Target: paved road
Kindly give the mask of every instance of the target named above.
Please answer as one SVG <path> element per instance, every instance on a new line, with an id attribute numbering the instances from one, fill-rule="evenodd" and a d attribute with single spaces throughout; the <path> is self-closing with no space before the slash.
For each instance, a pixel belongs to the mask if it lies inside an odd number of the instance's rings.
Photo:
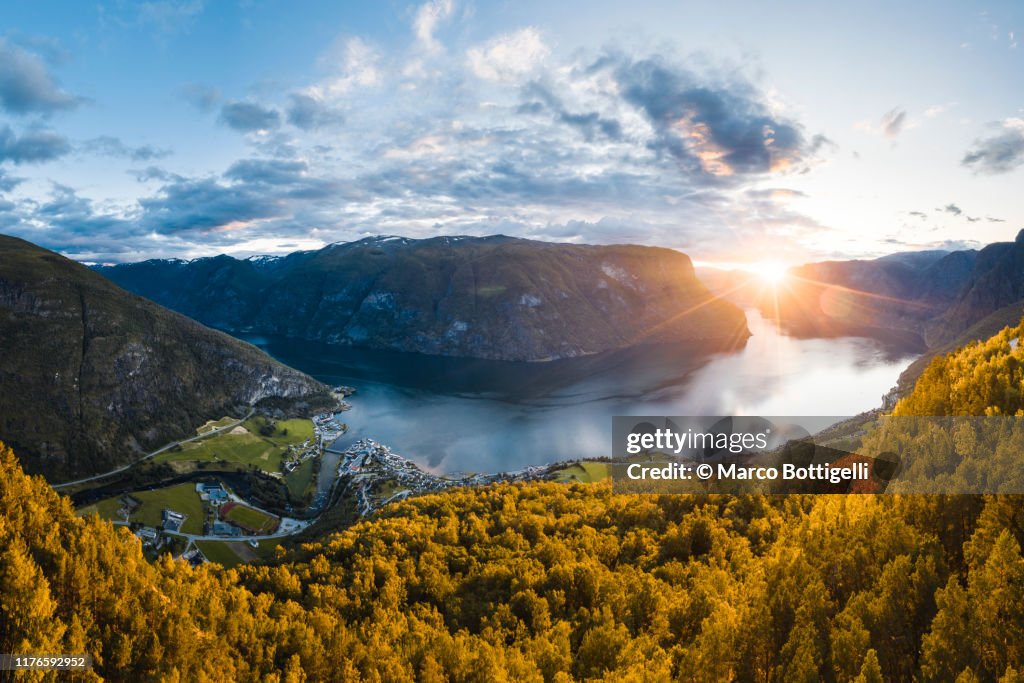
<path id="1" fill-rule="evenodd" d="M 213 535 L 191 534 L 179 532 L 163 531 L 161 532 L 167 535 L 171 535 L 183 538 L 191 542 L 198 541 L 245 542 L 252 540 L 258 541 L 284 538 L 297 534 L 309 527 L 309 523 L 298 527 L 293 527 L 285 531 L 281 531 L 266 535 L 245 535 L 235 536 Z M 120 520 L 111 522 L 116 526 L 129 526 L 129 523 Z"/>
<path id="2" fill-rule="evenodd" d="M 58 490 L 62 488 L 105 478 L 121 473 L 141 463 L 177 446 L 209 437 L 240 425 L 254 414 L 255 409 L 251 408 L 247 415 L 240 419 L 224 426 L 190 438 L 170 443 L 146 455 L 134 462 L 107 472 L 78 480 L 51 485 Z"/>

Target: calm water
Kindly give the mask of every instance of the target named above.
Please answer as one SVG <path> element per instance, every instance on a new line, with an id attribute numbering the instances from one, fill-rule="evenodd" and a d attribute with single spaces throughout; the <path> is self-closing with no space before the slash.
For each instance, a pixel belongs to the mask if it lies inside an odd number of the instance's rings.
<path id="1" fill-rule="evenodd" d="M 781 334 L 774 323 L 748 309 L 748 323 L 753 335 L 742 350 L 727 354 L 710 354 L 682 346 L 645 347 L 584 358 L 542 363 L 518 363 L 445 358 L 355 349 L 264 337 L 246 337 L 274 357 L 329 384 L 348 384 L 357 387 L 353 410 L 343 415 L 351 430 L 346 441 L 367 436 L 382 442 L 426 468 L 442 472 L 511 470 L 557 460 L 608 455 L 613 415 L 853 415 L 876 406 L 914 356 L 913 350 L 866 338 L 798 339 Z"/>

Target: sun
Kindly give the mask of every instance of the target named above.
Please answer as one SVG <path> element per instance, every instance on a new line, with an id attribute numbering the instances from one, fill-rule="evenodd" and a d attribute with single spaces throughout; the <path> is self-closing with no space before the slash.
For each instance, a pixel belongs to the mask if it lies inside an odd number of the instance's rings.
<path id="1" fill-rule="evenodd" d="M 750 265 L 750 271 L 752 272 L 767 285 L 776 286 L 782 283 L 787 277 L 788 266 L 784 263 L 777 261 L 761 261 Z"/>

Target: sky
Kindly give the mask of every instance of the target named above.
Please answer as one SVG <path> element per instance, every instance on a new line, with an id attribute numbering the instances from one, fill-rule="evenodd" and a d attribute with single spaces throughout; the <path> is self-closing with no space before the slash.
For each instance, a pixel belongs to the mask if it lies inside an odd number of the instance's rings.
<path id="1" fill-rule="evenodd" d="M 82 261 L 107 263 L 217 255 L 279 254 L 377 235 L 427 236 L 504 234 L 549 241 L 646 244 L 680 249 L 700 263 L 726 265 L 872 257 L 895 251 L 968 248 L 1013 239 L 1024 223 L 1024 59 L 1024 3 L 912 2 L 567 2 L 432 0 L 427 2 L 126 1 L 9 3 L 0 17 L 0 233 L 16 235 Z"/>

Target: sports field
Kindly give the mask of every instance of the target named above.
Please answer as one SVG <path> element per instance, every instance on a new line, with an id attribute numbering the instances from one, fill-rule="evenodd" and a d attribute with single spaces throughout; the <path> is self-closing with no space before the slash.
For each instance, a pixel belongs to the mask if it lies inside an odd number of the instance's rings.
<path id="1" fill-rule="evenodd" d="M 221 518 L 255 534 L 272 534 L 279 524 L 278 518 L 241 504 L 228 503 L 221 507 Z"/>

